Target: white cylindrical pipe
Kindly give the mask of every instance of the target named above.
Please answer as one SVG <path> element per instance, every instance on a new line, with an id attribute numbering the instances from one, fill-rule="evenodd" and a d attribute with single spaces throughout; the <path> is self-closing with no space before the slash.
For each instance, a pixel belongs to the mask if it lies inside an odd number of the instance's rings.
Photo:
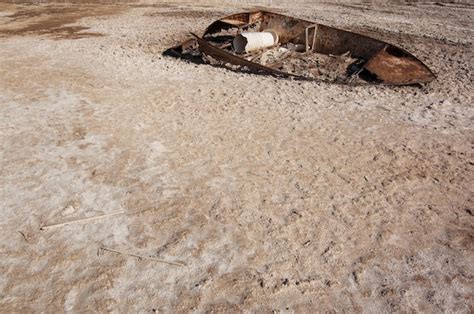
<path id="1" fill-rule="evenodd" d="M 233 41 L 233 49 L 238 53 L 249 52 L 265 48 L 271 47 L 277 44 L 279 39 L 277 34 L 272 30 L 265 30 L 262 32 L 243 32 L 235 37 Z"/>

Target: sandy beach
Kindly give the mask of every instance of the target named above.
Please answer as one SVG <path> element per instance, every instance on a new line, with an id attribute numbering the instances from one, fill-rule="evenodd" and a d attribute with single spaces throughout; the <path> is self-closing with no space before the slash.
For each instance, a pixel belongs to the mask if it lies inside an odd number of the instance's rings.
<path id="1" fill-rule="evenodd" d="M 262 2 L 153 2 L 144 3 L 92 4 L 0 4 L 0 312 L 193 312 L 236 313 L 389 312 L 472 313 L 474 309 L 474 142 L 473 69 L 474 7 L 464 3 L 361 3 Z M 245 74 L 162 56 L 164 50 L 188 38 L 191 31 L 201 34 L 209 23 L 228 14 L 263 8 L 368 35 L 405 48 L 430 67 L 438 79 L 422 86 L 349 86 Z M 85 219 L 77 223 L 40 228 Z"/>

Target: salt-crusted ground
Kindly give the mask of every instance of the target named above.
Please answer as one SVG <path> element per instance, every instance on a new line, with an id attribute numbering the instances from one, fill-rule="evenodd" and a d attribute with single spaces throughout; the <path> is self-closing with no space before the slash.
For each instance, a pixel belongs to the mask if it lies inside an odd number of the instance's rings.
<path id="1" fill-rule="evenodd" d="M 212 20 L 250 6 L 159 4 L 151 5 L 0 5 L 0 312 L 108 311 L 125 312 L 251 311 L 264 312 L 362 311 L 375 313 L 395 311 L 472 312 L 474 296 L 474 207 L 473 46 L 473 7 L 460 4 L 365 5 L 289 4 L 271 8 L 278 11 L 367 34 L 407 48 L 437 73 L 439 79 L 424 87 L 342 86 L 242 74 L 204 65 L 198 65 L 160 56 L 163 50 L 187 37 L 187 31 L 202 31 Z M 43 231 L 39 227 L 121 211 L 125 214 Z M 187 264 L 183 267 L 102 251 L 101 247 Z"/>

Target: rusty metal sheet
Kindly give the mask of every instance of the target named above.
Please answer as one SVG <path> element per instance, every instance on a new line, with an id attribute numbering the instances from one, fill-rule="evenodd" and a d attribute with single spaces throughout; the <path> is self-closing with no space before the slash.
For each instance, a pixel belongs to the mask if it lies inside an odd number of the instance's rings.
<path id="1" fill-rule="evenodd" d="M 279 14 L 269 12 L 265 12 L 262 16 L 261 25 L 260 30 L 268 29 L 272 29 L 279 35 L 280 41 L 282 44 L 286 43 L 295 38 L 303 34 L 304 34 L 306 27 L 315 24 L 308 21 L 297 19 L 287 16 Z"/>
<path id="2" fill-rule="evenodd" d="M 396 85 L 402 85 L 418 83 L 426 83 L 435 79 L 435 75 L 430 71 L 428 67 L 415 58 L 414 56 L 400 48 L 389 45 L 386 45 L 367 62 L 364 68 L 373 74 L 375 74 L 378 80 Z"/>
<path id="3" fill-rule="evenodd" d="M 348 51 L 355 57 L 367 60 L 374 54 L 386 45 L 386 43 L 366 36 L 343 30 L 319 24 L 318 27 L 316 41 L 316 50 L 318 53 L 340 55 Z"/>

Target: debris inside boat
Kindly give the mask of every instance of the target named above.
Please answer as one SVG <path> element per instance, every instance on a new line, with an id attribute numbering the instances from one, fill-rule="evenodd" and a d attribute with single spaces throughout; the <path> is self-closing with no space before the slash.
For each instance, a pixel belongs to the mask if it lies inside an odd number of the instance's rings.
<path id="1" fill-rule="evenodd" d="M 257 11 L 234 14 L 218 20 L 209 25 L 201 37 L 191 33 L 193 37 L 180 44 L 165 51 L 164 55 L 174 56 L 198 63 L 206 63 L 217 66 L 226 67 L 236 71 L 250 72 L 278 76 L 337 83 L 356 84 L 368 84 L 407 85 L 431 82 L 436 78 L 432 71 L 421 61 L 405 50 L 391 44 L 367 36 L 309 21 L 266 11 Z"/>

